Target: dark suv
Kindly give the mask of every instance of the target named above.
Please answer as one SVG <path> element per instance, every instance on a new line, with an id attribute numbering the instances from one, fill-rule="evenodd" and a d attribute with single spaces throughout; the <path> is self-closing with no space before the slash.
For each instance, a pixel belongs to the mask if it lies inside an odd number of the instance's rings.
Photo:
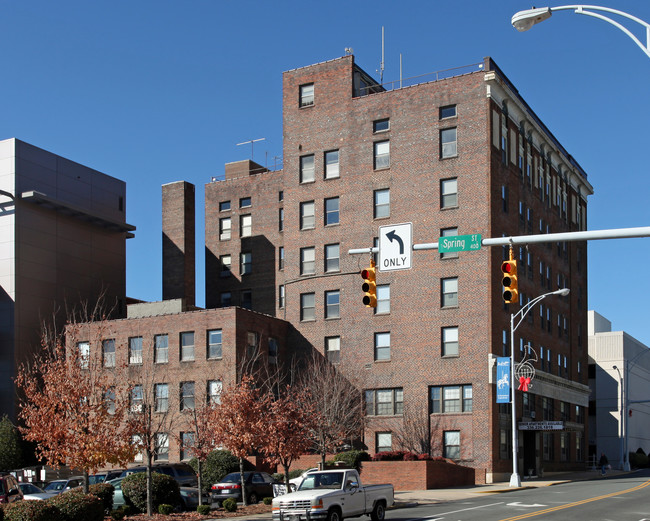
<path id="1" fill-rule="evenodd" d="M 0 477 L 0 504 L 10 503 L 24 499 L 23 498 L 23 493 L 20 488 L 16 479 L 12 474 L 2 474 Z"/>
<path id="2" fill-rule="evenodd" d="M 171 463 L 169 464 L 155 464 L 152 468 L 152 472 L 156 472 L 168 475 L 174 478 L 180 486 L 196 487 L 198 483 L 197 477 L 192 467 L 184 463 Z M 123 471 L 120 477 L 124 478 L 129 475 L 135 473 L 146 472 L 146 467 L 142 466 L 127 469 Z"/>

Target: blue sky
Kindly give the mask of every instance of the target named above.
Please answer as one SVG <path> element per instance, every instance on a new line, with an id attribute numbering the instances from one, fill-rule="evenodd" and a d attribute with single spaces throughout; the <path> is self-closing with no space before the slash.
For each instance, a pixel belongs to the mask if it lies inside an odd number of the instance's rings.
<path id="1" fill-rule="evenodd" d="M 282 154 L 281 72 L 344 55 L 346 47 L 353 47 L 357 64 L 376 77 L 381 57 L 381 27 L 385 27 L 385 81 L 398 80 L 401 53 L 404 78 L 482 61 L 485 55 L 493 58 L 546 125 L 586 171 L 596 193 L 589 199 L 588 226 L 589 230 L 650 226 L 650 177 L 648 173 L 650 60 L 623 32 L 602 21 L 565 11 L 522 34 L 509 25 L 514 12 L 531 7 L 530 0 L 376 1 L 369 3 L 330 1 L 114 0 L 0 1 L 1 95 L 0 139 L 16 137 L 127 182 L 127 221 L 137 226 L 136 238 L 127 242 L 127 294 L 146 301 L 161 299 L 161 184 L 186 179 L 197 187 L 197 302 L 204 305 L 203 186 L 214 176 L 222 176 L 226 162 L 250 158 L 251 146 L 236 146 L 247 140 L 265 138 L 254 147 L 254 160 L 265 165 Z M 650 323 L 648 316 L 650 238 L 589 242 L 589 306 L 612 321 L 614 330 L 624 330 L 650 346 Z M 610 0 L 605 4 L 650 22 L 650 2 Z M 632 22 L 628 26 L 645 42 L 645 32 Z"/>

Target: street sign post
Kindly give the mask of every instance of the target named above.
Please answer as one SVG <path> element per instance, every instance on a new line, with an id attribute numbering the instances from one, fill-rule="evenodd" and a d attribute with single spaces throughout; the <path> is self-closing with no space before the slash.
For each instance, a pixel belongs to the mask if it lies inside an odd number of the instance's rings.
<path id="1" fill-rule="evenodd" d="M 472 234 L 470 235 L 461 235 L 440 237 L 438 244 L 439 252 L 444 253 L 463 251 L 481 250 L 481 234 Z"/>
<path id="2" fill-rule="evenodd" d="M 407 269 L 411 269 L 412 251 L 412 223 L 404 223 L 400 224 L 379 227 L 379 260 L 378 267 L 379 271 L 391 271 Z"/>

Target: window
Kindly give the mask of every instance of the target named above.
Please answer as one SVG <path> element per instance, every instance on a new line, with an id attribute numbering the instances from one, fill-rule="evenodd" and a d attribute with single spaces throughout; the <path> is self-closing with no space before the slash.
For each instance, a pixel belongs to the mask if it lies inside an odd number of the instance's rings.
<path id="1" fill-rule="evenodd" d="M 300 295 L 301 309 L 301 321 L 311 321 L 315 320 L 315 293 L 305 293 Z"/>
<path id="2" fill-rule="evenodd" d="M 248 252 L 244 252 L 240 254 L 240 275 L 249 275 L 252 271 L 252 253 Z"/>
<path id="3" fill-rule="evenodd" d="M 459 356 L 459 348 L 458 327 L 443 327 L 442 330 L 442 356 Z"/>
<path id="4" fill-rule="evenodd" d="M 194 410 L 195 406 L 195 382 L 182 382 L 180 392 L 180 410 Z"/>
<path id="5" fill-rule="evenodd" d="M 214 330 L 209 330 L 207 334 L 208 346 L 208 352 L 207 354 L 209 359 L 218 359 L 222 358 L 222 329 L 216 329 Z"/>
<path id="6" fill-rule="evenodd" d="M 385 360 L 390 360 L 390 332 L 383 332 L 379 333 L 375 333 L 374 338 L 374 361 Z"/>
<path id="7" fill-rule="evenodd" d="M 390 415 L 399 415 L 403 413 L 403 388 L 395 388 L 393 389 L 385 389 L 369 390 L 365 392 L 366 410 L 367 414 L 371 416 Z"/>
<path id="8" fill-rule="evenodd" d="M 244 197 L 240 198 L 239 203 L 239 207 L 241 208 L 250 207 L 251 205 L 251 198 L 250 196 L 248 197 Z"/>
<path id="9" fill-rule="evenodd" d="M 231 230 L 232 226 L 231 217 L 226 217 L 228 218 L 223 218 L 219 219 L 219 224 L 220 240 L 222 241 L 226 240 L 230 240 L 231 236 Z"/>
<path id="10" fill-rule="evenodd" d="M 460 431 L 444 431 L 444 457 L 450 459 L 460 459 Z"/>
<path id="11" fill-rule="evenodd" d="M 390 191 L 391 190 L 387 189 L 374 190 L 374 219 L 389 217 L 390 215 Z"/>
<path id="12" fill-rule="evenodd" d="M 339 152 L 340 151 L 336 150 L 325 152 L 324 158 L 325 166 L 325 179 L 338 178 L 340 174 L 339 163 Z"/>
<path id="13" fill-rule="evenodd" d="M 374 170 L 382 169 L 390 167 L 390 141 L 386 140 L 387 141 L 374 142 Z"/>
<path id="14" fill-rule="evenodd" d="M 456 386 L 435 386 L 430 388 L 430 413 L 449 413 L 472 412 L 473 408 L 473 396 L 472 385 L 458 385 Z"/>
<path id="15" fill-rule="evenodd" d="M 168 363 L 168 334 L 162 334 L 160 335 L 155 335 L 154 338 L 155 363 Z"/>
<path id="16" fill-rule="evenodd" d="M 78 342 L 77 345 L 77 349 L 79 360 L 79 365 L 81 369 L 89 369 L 90 346 L 90 342 Z"/>
<path id="17" fill-rule="evenodd" d="M 300 248 L 300 275 L 311 275 L 315 274 L 315 247 L 309 247 L 307 248 Z"/>
<path id="18" fill-rule="evenodd" d="M 230 201 L 223 201 L 219 203 L 219 212 L 228 211 L 231 209 L 231 205 Z"/>
<path id="19" fill-rule="evenodd" d="M 500 459 L 505 460 L 510 459 L 511 455 L 510 443 L 511 437 L 507 429 L 500 429 L 500 443 L 499 445 Z"/>
<path id="20" fill-rule="evenodd" d="M 339 211 L 339 197 L 333 198 L 328 198 L 324 200 L 325 206 L 325 226 L 339 224 L 340 220 Z"/>
<path id="21" fill-rule="evenodd" d="M 137 435 L 133 435 L 131 438 L 131 444 L 135 447 L 140 449 L 136 454 L 134 457 L 134 462 L 142 462 L 143 460 L 143 454 L 141 450 L 142 446 L 142 440 L 141 436 Z"/>
<path id="22" fill-rule="evenodd" d="M 142 357 L 143 341 L 142 337 L 130 337 L 129 340 L 129 364 L 142 364 Z"/>
<path id="23" fill-rule="evenodd" d="M 158 413 L 163 413 L 168 411 L 169 403 L 169 393 L 168 384 L 164 383 L 160 384 L 154 384 L 154 411 Z"/>
<path id="24" fill-rule="evenodd" d="M 103 359 L 103 366 L 107 368 L 115 367 L 115 339 L 108 339 L 102 341 Z"/>
<path id="25" fill-rule="evenodd" d="M 457 143 L 456 128 L 450 128 L 448 129 L 444 129 L 440 131 L 440 137 L 441 149 L 440 153 L 442 158 L 448 158 L 457 156 Z"/>
<path id="26" fill-rule="evenodd" d="M 280 308 L 284 308 L 285 304 L 285 287 L 284 285 L 280 285 L 278 289 L 278 307 Z"/>
<path id="27" fill-rule="evenodd" d="M 327 360 L 331 363 L 340 363 L 340 339 L 339 335 L 334 337 L 325 337 L 325 353 Z"/>
<path id="28" fill-rule="evenodd" d="M 575 435 L 576 458 L 577 459 L 575 460 L 580 462 L 584 460 L 583 445 L 584 447 L 583 437 L 583 433 L 580 432 L 576 432 Z"/>
<path id="29" fill-rule="evenodd" d="M 328 319 L 340 318 L 340 290 L 334 290 L 330 291 L 325 291 L 325 318 Z"/>
<path id="30" fill-rule="evenodd" d="M 278 350 L 278 344 L 276 339 L 269 336 L 268 341 L 268 351 L 269 363 L 275 363 L 277 362 Z"/>
<path id="31" fill-rule="evenodd" d="M 137 413 L 142 412 L 143 404 L 143 389 L 142 385 L 136 385 L 131 389 L 130 398 L 130 406 L 131 412 Z"/>
<path id="32" fill-rule="evenodd" d="M 300 229 L 303 230 L 309 229 L 313 229 L 315 225 L 315 212 L 314 201 L 308 201 L 306 202 L 300 203 Z"/>
<path id="33" fill-rule="evenodd" d="M 455 278 L 446 278 L 441 280 L 441 307 L 458 307 L 458 278 L 454 277 Z"/>
<path id="34" fill-rule="evenodd" d="M 169 457 L 169 436 L 165 433 L 157 433 L 155 441 L 155 450 L 154 461 L 168 461 Z"/>
<path id="35" fill-rule="evenodd" d="M 240 215 L 240 237 L 250 237 L 252 234 L 252 217 L 250 214 Z"/>
<path id="36" fill-rule="evenodd" d="M 299 106 L 301 107 L 312 106 L 314 103 L 314 86 L 313 82 L 308 84 L 304 84 L 299 87 Z"/>
<path id="37" fill-rule="evenodd" d="M 390 121 L 387 117 L 386 119 L 377 120 L 373 122 L 373 133 L 385 132 L 386 131 L 390 130 Z"/>
<path id="38" fill-rule="evenodd" d="M 377 304 L 375 310 L 375 314 L 385 314 L 390 313 L 390 285 L 386 284 L 387 285 L 380 285 L 376 286 Z"/>
<path id="39" fill-rule="evenodd" d="M 553 446 L 554 442 L 554 438 L 552 433 L 544 432 L 542 433 L 543 459 L 545 461 L 550 461 L 554 460 L 554 448 Z"/>
<path id="40" fill-rule="evenodd" d="M 116 399 L 115 388 L 111 386 L 104 394 L 104 403 L 106 410 L 110 415 L 114 415 L 116 411 Z"/>
<path id="41" fill-rule="evenodd" d="M 502 209 L 504 213 L 508 213 L 509 205 L 509 187 L 505 185 L 501 185 L 501 191 Z"/>
<path id="42" fill-rule="evenodd" d="M 284 208 L 279 208 L 278 219 L 278 228 L 281 233 L 284 229 Z"/>
<path id="43" fill-rule="evenodd" d="M 189 460 L 193 455 L 193 450 L 195 439 L 195 432 L 181 432 L 181 438 L 180 457 L 182 461 Z"/>
<path id="44" fill-rule="evenodd" d="M 207 383 L 207 398 L 209 404 L 221 404 L 222 382 L 219 380 L 209 380 Z"/>
<path id="45" fill-rule="evenodd" d="M 242 290 L 240 296 L 240 304 L 242 308 L 247 309 L 252 309 L 252 290 Z"/>
<path id="46" fill-rule="evenodd" d="M 220 295 L 220 307 L 228 307 L 232 305 L 232 296 L 231 292 L 222 292 Z"/>
<path id="47" fill-rule="evenodd" d="M 458 229 L 456 228 L 441 229 L 440 236 L 443 237 L 454 236 L 458 235 Z M 457 252 L 446 252 L 440 254 L 440 259 L 455 258 L 459 257 Z"/>
<path id="48" fill-rule="evenodd" d="M 522 397 L 523 415 L 532 418 L 535 416 L 535 397 L 529 393 L 525 392 L 522 393 Z"/>
<path id="49" fill-rule="evenodd" d="M 220 277 L 227 277 L 231 275 L 231 264 L 232 262 L 230 253 L 227 255 L 222 255 L 220 258 Z"/>
<path id="50" fill-rule="evenodd" d="M 451 179 L 441 180 L 441 208 L 454 208 L 458 206 L 457 180 L 458 179 L 455 178 Z"/>
<path id="51" fill-rule="evenodd" d="M 282 190 L 278 192 L 278 201 L 281 202 L 284 200 L 284 193 Z"/>
<path id="52" fill-rule="evenodd" d="M 392 432 L 376 432 L 376 452 L 387 452 L 392 451 Z"/>
<path id="53" fill-rule="evenodd" d="M 336 272 L 340 271 L 339 256 L 340 258 L 340 248 L 339 244 L 330 244 L 325 246 L 324 250 L 325 254 L 324 264 L 325 268 L 325 272 Z"/>
<path id="54" fill-rule="evenodd" d="M 194 332 L 183 332 L 180 334 L 181 356 L 181 361 L 194 361 Z"/>
<path id="55" fill-rule="evenodd" d="M 258 339 L 258 333 L 250 330 L 247 334 L 247 353 L 250 358 L 254 358 L 259 354 L 258 351 L 259 340 Z"/>
<path id="56" fill-rule="evenodd" d="M 442 119 L 454 117 L 457 115 L 456 110 L 456 105 L 450 105 L 446 106 L 440 107 L 439 112 L 439 118 Z"/>
<path id="57" fill-rule="evenodd" d="M 546 397 L 542 397 L 542 405 L 543 421 L 553 421 L 554 417 L 553 418 L 554 399 Z"/>
<path id="58" fill-rule="evenodd" d="M 279 271 L 284 269 L 285 261 L 285 250 L 283 246 L 280 246 L 278 250 L 278 267 Z"/>
<path id="59" fill-rule="evenodd" d="M 313 154 L 309 155 L 300 157 L 300 183 L 314 182 L 315 178 L 315 172 L 314 155 Z"/>

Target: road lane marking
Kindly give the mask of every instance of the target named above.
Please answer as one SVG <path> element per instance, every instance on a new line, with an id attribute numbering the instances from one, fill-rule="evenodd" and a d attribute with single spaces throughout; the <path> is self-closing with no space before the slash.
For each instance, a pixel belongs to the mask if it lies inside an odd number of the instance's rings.
<path id="1" fill-rule="evenodd" d="M 436 521 L 444 518 L 438 516 L 443 516 L 451 514 L 484 508 L 503 504 L 505 502 L 499 502 L 491 504 L 485 505 L 468 508 L 447 512 L 440 513 L 435 516 L 437 517 L 429 518 L 412 518 L 405 521 Z"/>
<path id="2" fill-rule="evenodd" d="M 523 504 L 519 502 L 511 502 L 513 503 L 508 503 L 507 506 L 526 507 L 526 508 L 541 507 L 545 507 L 549 505 L 534 503 L 536 504 Z"/>
<path id="3" fill-rule="evenodd" d="M 517 521 L 533 517 L 540 515 L 578 506 L 592 502 L 617 496 L 640 490 L 650 485 L 650 480 L 629 489 L 587 499 L 538 511 L 507 518 L 500 521 Z"/>

